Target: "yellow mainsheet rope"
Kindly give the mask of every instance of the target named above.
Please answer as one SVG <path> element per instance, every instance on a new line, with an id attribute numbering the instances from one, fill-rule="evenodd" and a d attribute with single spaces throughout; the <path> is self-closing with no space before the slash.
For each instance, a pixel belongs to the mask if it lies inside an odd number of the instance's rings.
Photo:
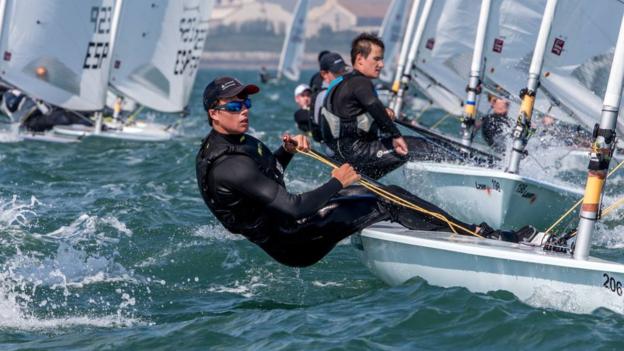
<path id="1" fill-rule="evenodd" d="M 423 213 L 440 220 L 446 223 L 454 234 L 458 234 L 456 229 L 457 229 L 480 238 L 484 238 L 482 236 L 473 231 L 451 221 L 443 215 L 439 213 L 429 211 L 410 202 L 362 178 L 359 183 L 372 192 L 394 203 L 407 208 Z M 338 166 L 322 155 L 311 149 L 308 151 L 297 150 L 302 154 L 317 160 L 333 168 L 338 168 Z"/>

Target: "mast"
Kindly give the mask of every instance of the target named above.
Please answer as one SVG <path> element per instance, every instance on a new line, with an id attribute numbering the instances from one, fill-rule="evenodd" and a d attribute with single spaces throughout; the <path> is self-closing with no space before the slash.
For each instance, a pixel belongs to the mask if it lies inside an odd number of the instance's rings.
<path id="1" fill-rule="evenodd" d="M 518 173 L 519 165 L 521 159 L 524 154 L 525 147 L 528 140 L 531 123 L 531 119 L 535 101 L 536 91 L 539 85 L 539 79 L 543 65 L 544 55 L 550 32 L 557 4 L 557 0 L 548 0 L 545 9 L 537 39 L 529 71 L 529 76 L 526 88 L 522 89 L 520 93 L 520 97 L 522 101 L 516 126 L 513 131 L 513 144 L 511 156 L 508 167 L 506 171 L 510 173 Z"/>
<path id="2" fill-rule="evenodd" d="M 396 93 L 396 98 L 394 102 L 394 106 L 392 108 L 398 117 L 403 103 L 403 97 L 408 86 L 414 61 L 417 55 L 418 49 L 423 36 L 430 12 L 433 4 L 433 0 L 426 0 L 419 21 L 410 49 L 404 68 L 398 89 Z"/>
<path id="3" fill-rule="evenodd" d="M 403 76 L 407 58 L 412 40 L 414 29 L 415 27 L 421 0 L 414 0 L 410 12 L 406 29 L 404 34 L 396 72 L 394 81 L 392 85 L 392 90 L 395 97 L 396 97 L 400 87 Z M 394 109 L 396 99 L 392 103 L 395 114 L 397 117 L 400 111 Z M 405 78 L 409 81 L 409 76 Z"/>
<path id="4" fill-rule="evenodd" d="M 112 16 L 113 19 L 111 25 L 110 33 L 109 48 L 110 52 L 113 53 L 115 49 L 115 43 L 117 39 L 117 30 L 119 23 L 124 0 L 116 0 Z M 102 130 L 103 117 L 102 110 L 94 112 L 94 117 L 95 121 L 94 126 L 94 134 L 100 134 Z M 106 103 L 106 98 L 107 90 L 104 88 L 101 98 L 104 107 Z M 111 66 L 110 58 L 106 68 L 107 72 L 106 76 L 110 77 Z M 108 81 L 106 81 L 106 85 L 108 86 Z"/>
<path id="5" fill-rule="evenodd" d="M 481 69 L 483 61 L 483 52 L 486 36 L 490 10 L 491 6 L 491 0 L 482 0 L 476 36 L 469 78 L 468 86 L 466 87 L 467 95 L 464 105 L 464 114 L 462 120 L 462 144 L 469 147 L 473 138 L 475 120 L 477 108 L 477 95 L 480 93 L 479 88 L 481 73 Z"/>
<path id="6" fill-rule="evenodd" d="M 595 223 L 600 217 L 600 203 L 609 165 L 616 143 L 616 126 L 622 92 L 622 84 L 624 80 L 624 16 L 623 16 L 613 58 L 606 91 L 604 97 L 600 124 L 596 124 L 594 128 L 594 139 L 591 152 L 584 198 L 580 213 L 574 258 L 578 260 L 584 260 L 588 259 L 592 235 Z"/>

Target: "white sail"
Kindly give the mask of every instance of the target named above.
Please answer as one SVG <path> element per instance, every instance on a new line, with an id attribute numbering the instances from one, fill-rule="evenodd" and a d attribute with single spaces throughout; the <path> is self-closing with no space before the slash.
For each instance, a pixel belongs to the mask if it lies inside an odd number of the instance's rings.
<path id="1" fill-rule="evenodd" d="M 494 0 L 492 6 L 485 47 L 484 66 L 484 77 L 485 87 L 500 95 L 505 96 L 515 103 L 520 103 L 519 93 L 521 89 L 525 87 L 528 70 L 546 3 L 546 0 L 529 0 L 521 2 L 510 0 Z M 534 108 L 538 113 L 555 115 L 559 118 L 569 122 L 573 122 L 566 114 L 542 94 L 537 94 Z"/>
<path id="2" fill-rule="evenodd" d="M 0 71 L 1 78 L 33 97 L 64 108 L 81 111 L 96 110 L 101 109 L 104 105 L 115 24 L 114 18 L 115 8 L 115 0 L 83 0 L 79 1 L 61 0 L 7 0 L 2 29 Z"/>
<path id="3" fill-rule="evenodd" d="M 601 96 L 607 83 L 605 79 L 596 86 L 588 86 L 586 79 L 589 71 L 593 69 L 596 73 L 601 68 L 609 69 L 612 60 L 603 60 L 605 56 L 610 57 L 615 46 L 624 9 L 624 3 L 614 0 L 602 1 L 598 4 L 580 0 L 575 1 L 563 1 L 557 8 L 544 59 L 544 66 L 541 81 L 541 87 L 547 94 L 570 110 L 575 118 L 589 130 L 600 120 L 600 112 L 602 108 L 602 101 Z M 618 120 L 618 129 L 620 133 L 624 133 L 624 121 Z M 576 73 L 579 69 L 584 70 L 585 78 Z"/>
<path id="4" fill-rule="evenodd" d="M 380 75 L 380 80 L 387 82 L 392 82 L 396 72 L 398 60 L 398 54 L 405 34 L 410 10 L 413 0 L 393 0 L 388 9 L 383 20 L 379 35 L 383 42 L 385 47 L 384 56 L 384 62 L 385 66 Z"/>
<path id="5" fill-rule="evenodd" d="M 467 81 L 468 74 L 459 74 L 446 63 L 450 60 L 461 58 L 466 64 L 468 73 L 476 32 L 480 2 L 453 0 L 434 1 L 419 48 L 416 63 L 415 81 L 421 91 L 435 103 L 451 114 L 458 115 L 462 113 L 462 102 Z"/>
<path id="6" fill-rule="evenodd" d="M 298 0 L 290 27 L 286 35 L 282 50 L 278 67 L 278 79 L 283 76 L 292 81 L 298 81 L 300 74 L 300 68 L 303 58 L 305 46 L 305 31 L 309 0 Z"/>
<path id="7" fill-rule="evenodd" d="M 119 35 L 113 55 L 110 79 L 110 84 L 119 92 L 137 102 L 152 109 L 164 112 L 181 112 L 188 103 L 196 75 L 207 32 L 208 21 L 212 7 L 212 1 L 196 0 L 130 0 L 123 3 L 119 24 Z"/>

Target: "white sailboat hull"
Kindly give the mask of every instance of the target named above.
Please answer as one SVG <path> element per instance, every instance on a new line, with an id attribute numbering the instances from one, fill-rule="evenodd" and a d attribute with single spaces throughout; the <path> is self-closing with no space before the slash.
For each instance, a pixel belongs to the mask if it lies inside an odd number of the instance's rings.
<path id="1" fill-rule="evenodd" d="M 539 247 L 439 232 L 412 231 L 392 223 L 380 223 L 366 229 L 360 234 L 352 236 L 352 243 L 359 252 L 364 263 L 373 273 L 390 285 L 399 285 L 415 277 L 421 277 L 430 284 L 443 287 L 463 287 L 473 292 L 483 293 L 500 290 L 510 291 L 521 300 L 533 306 L 553 308 L 579 313 L 589 313 L 598 308 L 603 307 L 622 313 L 624 309 L 623 287 L 624 277 L 624 265 L 592 258 L 586 261 L 575 260 L 568 254 L 545 252 Z"/>
<path id="2" fill-rule="evenodd" d="M 494 228 L 517 229 L 530 223 L 540 230 L 545 230 L 582 197 L 582 191 L 540 181 L 526 177 L 497 170 L 474 167 L 424 162 L 408 162 L 404 170 L 408 184 L 408 189 L 420 197 L 439 206 L 458 219 L 471 223 L 480 223 L 484 221 Z M 576 216 L 569 216 L 571 221 Z"/>
<path id="3" fill-rule="evenodd" d="M 40 132 L 31 132 L 21 129 L 20 128 L 20 123 L 8 123 L 10 124 L 0 125 L 0 142 L 5 143 L 11 143 L 20 142 L 26 140 L 60 143 L 73 143 L 79 141 L 76 137 L 56 135 L 52 131 Z"/>
<path id="4" fill-rule="evenodd" d="M 113 129 L 103 130 L 96 134 L 93 127 L 81 125 L 59 126 L 55 126 L 53 130 L 55 134 L 63 136 L 71 136 L 79 138 L 90 137 L 96 137 L 113 139 L 139 141 L 164 141 L 172 139 L 175 134 L 173 129 L 161 124 L 139 121 L 126 125 L 118 129 Z"/>

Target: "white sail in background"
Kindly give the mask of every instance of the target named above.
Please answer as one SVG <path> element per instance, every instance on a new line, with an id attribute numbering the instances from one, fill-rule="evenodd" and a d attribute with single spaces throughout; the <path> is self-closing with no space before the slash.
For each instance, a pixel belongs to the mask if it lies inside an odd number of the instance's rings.
<path id="1" fill-rule="evenodd" d="M 595 66 L 592 69 L 599 69 L 601 65 L 608 70 L 611 64 L 611 60 L 600 60 L 613 52 L 624 11 L 624 3 L 614 0 L 606 0 L 595 3 L 579 0 L 575 1 L 562 1 L 557 7 L 544 59 L 544 66 L 541 79 L 541 88 L 571 111 L 576 119 L 591 131 L 595 123 L 600 121 L 602 106 L 602 94 L 606 85 L 606 79 L 601 82 L 603 87 L 592 87 L 587 85 L 575 71 L 583 65 Z M 624 122 L 620 119 L 618 123 L 619 133 L 624 133 Z"/>
<path id="2" fill-rule="evenodd" d="M 300 68 L 303 58 L 305 46 L 305 31 L 309 0 L 299 0 L 296 6 L 291 25 L 286 35 L 281 54 L 277 74 L 279 79 L 283 76 L 292 81 L 298 81 L 300 74 Z"/>
<path id="3" fill-rule="evenodd" d="M 457 57 L 463 57 L 469 69 L 476 31 L 480 2 L 454 0 L 434 1 L 424 33 L 419 47 L 414 81 L 422 92 L 426 95 L 435 103 L 450 113 L 456 115 L 461 115 L 463 98 L 467 81 L 468 75 L 459 74 L 444 63 Z"/>
<path id="4" fill-rule="evenodd" d="M 113 0 L 83 0 L 79 1 L 63 0 L 7 0 L 2 29 L 0 72 L 1 78 L 33 97 L 64 108 L 78 111 L 99 110 L 104 106 L 115 27 L 115 15 L 118 11 Z"/>
<path id="5" fill-rule="evenodd" d="M 382 81 L 392 83 L 396 72 L 398 60 L 398 56 L 405 33 L 411 6 L 412 6 L 413 0 L 393 0 L 390 5 L 385 15 L 380 31 L 379 36 L 384 43 L 385 48 L 384 55 L 384 67 L 379 78 Z"/>
<path id="6" fill-rule="evenodd" d="M 507 97 L 516 104 L 520 104 L 519 91 L 525 87 L 528 70 L 547 0 L 528 0 L 520 2 L 512 0 L 494 0 L 492 3 L 484 51 L 484 86 L 496 94 Z M 543 94 L 537 94 L 534 108 L 538 114 L 550 114 L 568 122 L 574 122 L 565 112 L 554 104 Z M 488 108 L 487 104 L 481 104 L 482 111 Z"/>
<path id="7" fill-rule="evenodd" d="M 188 103 L 196 75 L 207 32 L 208 21 L 212 7 L 212 1 L 196 0 L 130 0 L 123 3 L 119 24 L 119 35 L 113 55 L 110 79 L 110 83 L 116 90 L 140 104 L 161 112 L 181 112 Z"/>

